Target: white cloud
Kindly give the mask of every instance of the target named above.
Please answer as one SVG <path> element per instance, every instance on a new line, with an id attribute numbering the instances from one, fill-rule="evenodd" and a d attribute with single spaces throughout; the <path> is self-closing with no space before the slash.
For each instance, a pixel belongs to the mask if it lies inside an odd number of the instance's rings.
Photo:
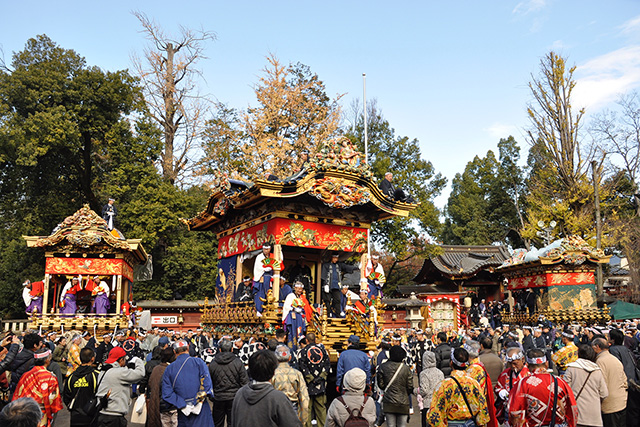
<path id="1" fill-rule="evenodd" d="M 551 44 L 550 49 L 551 50 L 555 52 L 560 52 L 568 50 L 571 47 L 561 40 L 556 40 Z"/>
<path id="2" fill-rule="evenodd" d="M 580 108 L 585 107 L 592 110 L 597 109 L 610 102 L 615 101 L 620 94 L 631 90 L 640 87 L 640 45 L 635 46 L 628 46 L 594 58 L 577 67 L 576 74 L 577 85 L 573 94 L 574 107 Z"/>
<path id="3" fill-rule="evenodd" d="M 542 9 L 546 6 L 547 0 L 526 0 L 518 3 L 511 13 L 521 15 L 527 15 L 531 13 L 536 12 Z"/>
<path id="4" fill-rule="evenodd" d="M 637 32 L 640 31 L 640 15 L 639 15 L 627 21 L 620 26 L 620 27 L 622 34 L 629 35 Z"/>
<path id="5" fill-rule="evenodd" d="M 515 136 L 518 132 L 517 126 L 501 123 L 495 123 L 484 129 L 482 129 L 486 132 L 493 138 L 499 139 L 500 138 L 506 138 L 509 136 Z"/>

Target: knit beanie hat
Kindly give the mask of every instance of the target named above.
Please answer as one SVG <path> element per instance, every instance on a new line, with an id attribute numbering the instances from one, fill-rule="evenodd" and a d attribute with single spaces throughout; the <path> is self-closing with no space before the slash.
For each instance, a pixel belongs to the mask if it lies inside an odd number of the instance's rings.
<path id="1" fill-rule="evenodd" d="M 364 391 L 366 383 L 366 374 L 362 369 L 358 368 L 352 368 L 344 375 L 343 380 L 343 387 L 345 391 L 359 392 L 361 393 Z"/>
<path id="2" fill-rule="evenodd" d="M 389 357 L 390 360 L 394 362 L 402 362 L 406 357 L 406 352 L 401 346 L 395 345 L 390 348 Z"/>

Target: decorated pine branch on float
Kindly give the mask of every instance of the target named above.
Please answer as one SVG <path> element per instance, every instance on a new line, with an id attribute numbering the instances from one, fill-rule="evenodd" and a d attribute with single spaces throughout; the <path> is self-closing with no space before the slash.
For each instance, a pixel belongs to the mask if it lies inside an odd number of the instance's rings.
<path id="1" fill-rule="evenodd" d="M 598 323 L 609 321 L 610 317 L 608 307 L 598 308 L 595 281 L 595 271 L 598 264 L 607 264 L 611 257 L 590 246 L 580 236 L 569 236 L 558 240 L 539 250 L 528 251 L 516 250 L 513 256 L 497 269 L 507 280 L 507 289 L 513 292 L 531 292 L 532 308 L 527 307 L 524 311 L 503 314 L 503 322 L 508 323 L 536 323 L 542 317 L 553 322 L 575 322 Z"/>
<path id="2" fill-rule="evenodd" d="M 376 327 L 375 310 L 365 310 L 364 314 L 349 313 L 345 318 L 329 318 L 321 300 L 320 275 L 323 261 L 328 261 L 331 253 L 338 253 L 341 260 L 359 255 L 362 266 L 367 264 L 368 231 L 372 223 L 398 216 L 406 216 L 418 205 L 398 201 L 383 195 L 374 179 L 370 168 L 347 139 L 328 141 L 315 158 L 308 159 L 293 176 L 281 178 L 271 176 L 251 182 L 231 179 L 222 174 L 217 175 L 206 209 L 195 217 L 184 221 L 192 231 L 212 231 L 218 237 L 218 276 L 215 299 L 206 301 L 202 309 L 202 325 L 215 333 L 244 336 L 268 336 L 281 326 L 281 308 L 279 302 L 283 273 L 295 268 L 304 268 L 308 270 L 307 298 L 315 308 L 307 328 L 317 333 L 328 348 L 343 342 L 350 334 L 357 334 L 372 350 L 376 344 Z M 258 317 L 253 301 L 235 302 L 243 276 L 253 276 L 254 262 L 264 243 L 270 243 L 274 252 L 266 259 L 273 258 L 273 276 L 270 288 L 264 299 L 265 309 Z M 360 281 L 367 281 L 362 267 Z M 330 355 L 335 359 L 338 353 L 333 348 Z"/>
<path id="3" fill-rule="evenodd" d="M 62 221 L 49 236 L 23 236 L 29 248 L 42 248 L 45 252 L 45 267 L 41 311 L 36 309 L 31 312 L 29 327 L 33 329 L 92 330 L 96 332 L 112 331 L 118 328 L 128 328 L 130 318 L 129 303 L 131 299 L 134 276 L 134 267 L 145 263 L 148 258 L 140 239 L 127 239 L 116 229 L 110 230 L 106 221 L 86 205 Z M 74 286 L 66 286 L 67 282 Z"/>

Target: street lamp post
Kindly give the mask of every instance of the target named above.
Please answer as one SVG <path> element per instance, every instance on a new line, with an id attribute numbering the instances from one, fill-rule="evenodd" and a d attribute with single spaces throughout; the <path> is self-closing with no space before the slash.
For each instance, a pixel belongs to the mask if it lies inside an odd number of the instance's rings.
<path id="1" fill-rule="evenodd" d="M 551 231 L 556 227 L 557 223 L 553 220 L 550 221 L 549 226 L 545 225 L 544 221 L 540 220 L 537 224 L 542 231 L 536 232 L 537 236 L 542 238 L 545 246 L 549 245 L 551 242 Z"/>

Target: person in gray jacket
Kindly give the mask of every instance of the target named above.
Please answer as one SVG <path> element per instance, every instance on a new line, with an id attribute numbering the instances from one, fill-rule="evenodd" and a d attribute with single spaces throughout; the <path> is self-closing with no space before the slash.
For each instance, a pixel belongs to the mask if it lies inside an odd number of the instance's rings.
<path id="1" fill-rule="evenodd" d="M 426 416 L 429 409 L 433 393 L 437 390 L 444 379 L 444 374 L 436 365 L 436 354 L 430 351 L 425 351 L 422 358 L 423 362 L 422 369 L 419 376 L 419 395 L 421 396 L 423 404 L 423 409 L 421 411 L 422 426 L 427 427 L 427 423 Z"/>
<path id="2" fill-rule="evenodd" d="M 116 347 L 111 350 L 105 363 L 105 369 L 108 369 L 98 378 L 99 386 L 96 395 L 99 398 L 104 398 L 108 396 L 106 405 L 100 411 L 98 417 L 98 427 L 122 427 L 127 425 L 126 416 L 129 412 L 129 408 L 131 403 L 131 384 L 136 383 L 144 378 L 145 372 L 143 361 L 137 357 L 133 357 L 127 365 L 125 350 L 121 347 Z M 131 364 L 134 368 L 130 368 Z"/>
<path id="3" fill-rule="evenodd" d="M 350 412 L 356 409 L 361 411 L 361 416 L 366 419 L 371 427 L 375 426 L 376 416 L 376 406 L 374 400 L 365 396 L 364 392 L 366 384 L 366 374 L 361 368 L 352 368 L 343 376 L 343 386 L 344 394 L 340 397 L 344 400 L 344 404 L 338 399 L 333 400 L 328 410 L 325 424 L 325 427 L 342 427 L 350 415 Z"/>

